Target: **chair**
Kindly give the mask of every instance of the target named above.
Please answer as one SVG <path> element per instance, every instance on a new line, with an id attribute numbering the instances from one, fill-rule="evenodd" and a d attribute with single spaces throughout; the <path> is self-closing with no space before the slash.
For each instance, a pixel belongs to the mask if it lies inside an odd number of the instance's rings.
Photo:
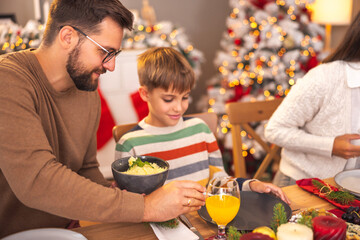
<path id="1" fill-rule="evenodd" d="M 212 112 L 205 112 L 203 113 L 199 113 L 186 115 L 184 116 L 193 117 L 197 117 L 203 120 L 208 125 L 210 129 L 214 134 L 216 136 L 217 129 L 218 119 L 216 114 Z M 117 125 L 113 127 L 112 131 L 115 142 L 118 142 L 122 136 L 123 135 L 137 125 L 137 123 L 128 123 L 130 124 Z"/>
<path id="2" fill-rule="evenodd" d="M 280 157 L 278 153 L 280 147 L 274 144 L 268 144 L 262 140 L 249 123 L 258 122 L 269 119 L 282 101 L 282 99 L 274 99 L 274 100 L 250 102 L 235 102 L 226 104 L 226 112 L 229 118 L 229 121 L 232 126 L 231 129 L 233 145 L 233 156 L 235 175 L 237 177 L 247 177 L 245 160 L 243 156 L 241 131 L 243 130 L 249 134 L 254 140 L 258 142 L 267 153 L 261 164 L 255 173 L 254 178 L 259 179 L 263 174 L 273 159 L 280 161 Z"/>

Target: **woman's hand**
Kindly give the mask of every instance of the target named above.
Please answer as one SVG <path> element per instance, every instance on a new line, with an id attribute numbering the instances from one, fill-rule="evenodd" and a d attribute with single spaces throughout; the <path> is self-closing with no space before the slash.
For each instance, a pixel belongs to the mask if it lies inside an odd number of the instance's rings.
<path id="1" fill-rule="evenodd" d="M 360 139 L 360 135 L 358 134 L 343 134 L 345 135 L 338 136 L 335 138 L 332 151 L 332 155 L 341 157 L 347 159 L 348 159 L 360 156 L 360 146 L 355 145 L 351 144 L 351 140 L 353 140 Z"/>

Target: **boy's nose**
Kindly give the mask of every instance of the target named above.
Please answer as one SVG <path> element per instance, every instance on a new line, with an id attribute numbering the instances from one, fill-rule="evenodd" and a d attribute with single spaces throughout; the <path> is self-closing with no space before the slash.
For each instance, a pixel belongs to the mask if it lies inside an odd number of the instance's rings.
<path id="1" fill-rule="evenodd" d="M 182 109 L 181 100 L 180 102 L 176 102 L 174 105 L 174 110 L 178 112 L 180 112 Z"/>

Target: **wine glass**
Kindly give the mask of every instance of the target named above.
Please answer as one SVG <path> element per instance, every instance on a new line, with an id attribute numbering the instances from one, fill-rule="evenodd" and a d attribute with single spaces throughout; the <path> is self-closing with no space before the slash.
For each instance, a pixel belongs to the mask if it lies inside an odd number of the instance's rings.
<path id="1" fill-rule="evenodd" d="M 240 192 L 238 183 L 235 178 L 229 177 L 218 177 L 211 180 L 208 185 L 206 193 L 206 207 L 209 214 L 212 219 L 218 226 L 218 232 L 214 239 L 226 239 L 225 228 L 228 223 L 233 220 L 237 213 L 240 207 Z"/>

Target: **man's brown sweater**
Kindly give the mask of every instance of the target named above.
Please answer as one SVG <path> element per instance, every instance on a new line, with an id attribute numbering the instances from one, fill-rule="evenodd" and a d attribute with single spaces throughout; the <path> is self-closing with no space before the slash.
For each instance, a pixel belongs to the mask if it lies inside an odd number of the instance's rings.
<path id="1" fill-rule="evenodd" d="M 144 202 L 142 195 L 122 191 L 108 187 L 108 183 L 99 171 L 96 156 L 96 133 L 100 116 L 100 103 L 98 93 L 78 90 L 74 87 L 64 92 L 56 92 L 51 86 L 34 54 L 29 50 L 0 56 L 0 237 L 28 229 L 47 227 L 66 227 L 72 219 L 76 219 L 105 222 L 115 222 L 119 221 L 138 222 L 143 218 Z"/>

